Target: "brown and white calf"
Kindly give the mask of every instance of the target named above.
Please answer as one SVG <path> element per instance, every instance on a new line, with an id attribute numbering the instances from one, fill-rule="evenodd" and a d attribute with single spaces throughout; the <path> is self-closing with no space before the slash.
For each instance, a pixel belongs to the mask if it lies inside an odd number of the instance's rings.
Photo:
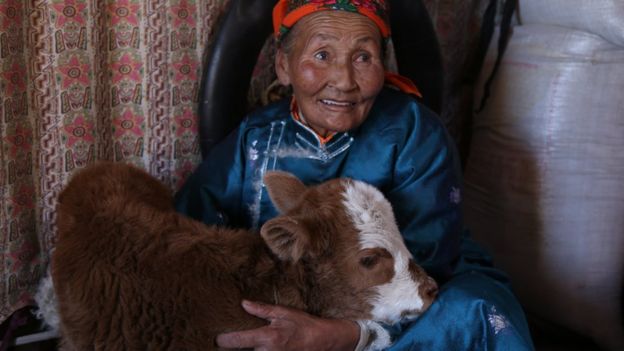
<path id="1" fill-rule="evenodd" d="M 322 317 L 393 323 L 404 317 L 416 317 L 432 304 L 437 288 L 435 282 L 413 261 L 402 240 L 389 203 L 377 189 L 361 182 L 345 179 L 332 180 L 317 186 L 307 187 L 291 174 L 277 172 L 268 173 L 264 180 L 270 196 L 281 215 L 263 224 L 260 233 L 205 225 L 174 212 L 170 191 L 141 169 L 121 164 L 101 163 L 89 167 L 75 175 L 59 196 L 57 245 L 52 257 L 52 276 L 58 300 L 64 348 L 72 350 L 104 349 L 127 350 L 211 350 L 217 333 L 259 327 L 267 322 L 247 314 L 241 307 L 241 300 L 246 299 L 298 308 Z M 387 335 L 378 335 L 377 347 L 387 346 Z"/>

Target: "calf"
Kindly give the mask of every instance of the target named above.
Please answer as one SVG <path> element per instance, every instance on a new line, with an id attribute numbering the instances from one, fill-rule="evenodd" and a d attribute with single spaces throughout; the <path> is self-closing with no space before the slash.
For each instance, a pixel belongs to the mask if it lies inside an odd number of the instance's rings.
<path id="1" fill-rule="evenodd" d="M 260 233 L 205 225 L 175 212 L 170 192 L 158 181 L 140 169 L 123 164 L 101 163 L 85 169 L 74 176 L 59 196 L 58 217 L 58 242 L 52 258 L 52 276 L 58 301 L 64 347 L 71 350 L 105 349 L 126 350 L 216 350 L 214 339 L 219 333 L 265 326 L 265 321 L 247 314 L 241 307 L 241 300 L 246 299 L 299 308 L 317 316 L 391 323 L 420 314 L 431 304 L 437 290 L 435 282 L 412 261 L 399 233 L 390 205 L 378 190 L 361 182 L 345 179 L 332 180 L 313 187 L 307 187 L 291 174 L 271 171 L 264 179 L 270 197 L 281 215 L 263 224 Z"/>

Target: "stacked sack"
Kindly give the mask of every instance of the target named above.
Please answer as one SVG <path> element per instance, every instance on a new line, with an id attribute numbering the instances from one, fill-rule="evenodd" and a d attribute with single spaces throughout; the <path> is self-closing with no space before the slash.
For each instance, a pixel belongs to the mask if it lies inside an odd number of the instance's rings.
<path id="1" fill-rule="evenodd" d="M 514 290 L 529 313 L 593 338 L 596 343 L 609 350 L 624 350 L 623 292 L 624 288 L 624 0 L 520 0 L 519 9 L 522 25 L 515 26 L 499 70 L 495 77 L 485 109 L 474 116 L 472 143 L 466 170 L 466 220 L 476 238 L 494 254 L 495 262 L 510 274 Z M 480 79 L 481 86 L 491 71 L 497 48 L 494 39 Z"/>

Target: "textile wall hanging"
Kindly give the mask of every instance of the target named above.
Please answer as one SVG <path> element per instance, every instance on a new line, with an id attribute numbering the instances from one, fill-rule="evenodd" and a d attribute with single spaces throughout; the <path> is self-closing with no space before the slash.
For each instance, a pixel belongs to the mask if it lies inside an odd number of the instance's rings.
<path id="1" fill-rule="evenodd" d="M 0 0 L 0 242 L 2 249 L 0 299 L 0 320 L 4 320 L 15 310 L 29 303 L 33 292 L 47 265 L 49 251 L 54 245 L 55 204 L 57 195 L 74 170 L 98 159 L 132 163 L 143 167 L 174 189 L 200 160 L 195 122 L 198 82 L 205 48 L 225 1 L 221 0 L 29 0 Z"/>

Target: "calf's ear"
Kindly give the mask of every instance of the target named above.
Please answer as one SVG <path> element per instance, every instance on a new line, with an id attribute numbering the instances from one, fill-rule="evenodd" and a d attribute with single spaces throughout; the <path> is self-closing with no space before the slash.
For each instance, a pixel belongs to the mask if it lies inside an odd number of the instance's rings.
<path id="1" fill-rule="evenodd" d="M 296 177 L 290 173 L 277 171 L 271 171 L 266 173 L 263 179 L 270 197 L 274 205 L 280 213 L 284 213 L 296 206 L 302 199 L 302 197 L 307 187 Z"/>
<path id="2" fill-rule="evenodd" d="M 306 228 L 293 218 L 282 216 L 267 221 L 261 228 L 261 235 L 272 252 L 281 260 L 296 263 L 310 248 L 310 234 Z"/>

